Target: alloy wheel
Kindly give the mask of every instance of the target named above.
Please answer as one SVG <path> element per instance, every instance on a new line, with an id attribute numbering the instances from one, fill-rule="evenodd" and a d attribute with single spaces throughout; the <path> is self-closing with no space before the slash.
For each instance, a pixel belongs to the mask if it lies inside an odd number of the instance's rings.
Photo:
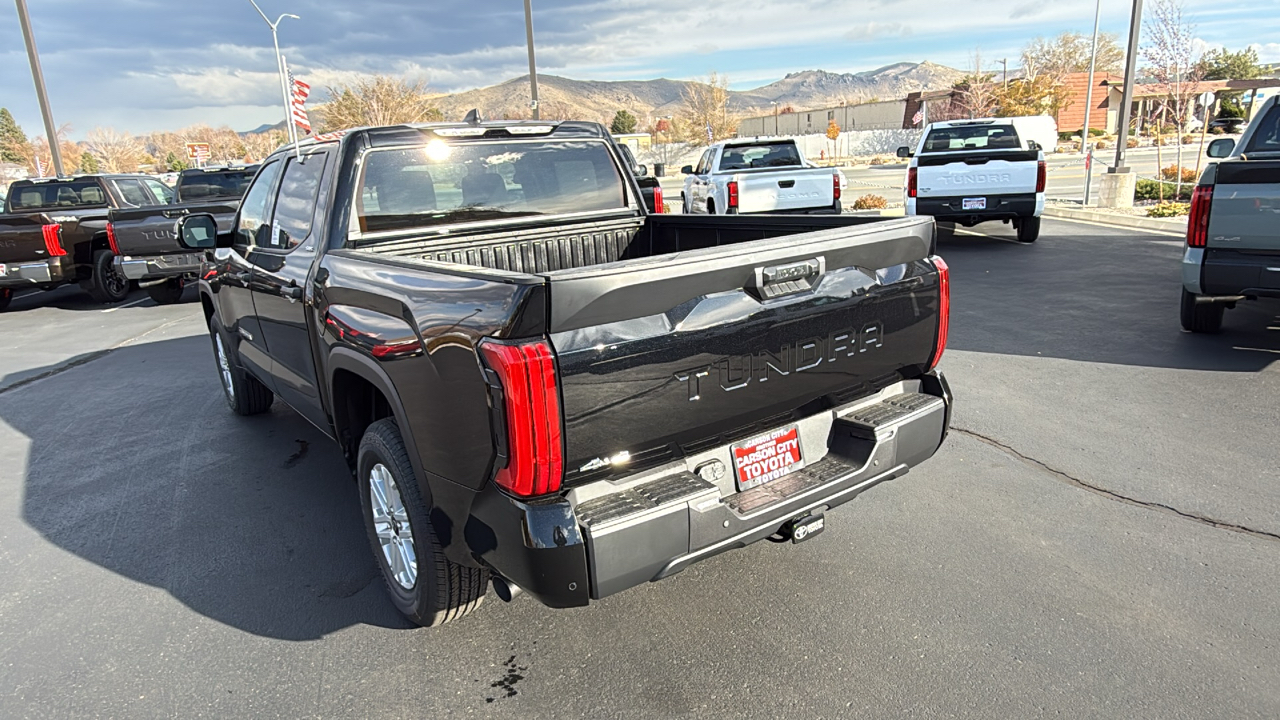
<path id="1" fill-rule="evenodd" d="M 418 566 L 412 531 L 407 511 L 395 480 L 389 469 L 381 463 L 377 463 L 370 469 L 369 488 L 374 529 L 391 575 L 402 588 L 409 590 L 416 585 Z"/>

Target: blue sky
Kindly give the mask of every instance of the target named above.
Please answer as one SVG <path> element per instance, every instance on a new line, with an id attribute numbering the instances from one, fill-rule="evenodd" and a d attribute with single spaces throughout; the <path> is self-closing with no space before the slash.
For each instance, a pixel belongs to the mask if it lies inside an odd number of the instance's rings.
<path id="1" fill-rule="evenodd" d="M 1094 0 L 823 0 L 704 2 L 656 0 L 533 0 L 540 72 L 596 80 L 700 77 L 713 69 L 728 76 L 736 89 L 755 87 L 799 70 L 861 71 L 896 62 L 926 60 L 966 69 L 976 47 L 989 62 L 1008 56 L 1012 68 L 1020 48 L 1032 37 L 1091 30 Z M 100 125 L 141 134 L 201 122 L 247 130 L 281 118 L 269 30 L 246 0 L 28 0 L 56 122 L 71 125 L 75 138 Z M 269 16 L 291 11 L 303 18 L 281 24 L 281 44 L 297 76 L 309 80 L 322 100 L 324 86 L 372 73 L 404 74 L 427 80 L 433 90 L 444 92 L 493 84 L 526 72 L 522 0 L 346 0 L 262 0 Z M 1280 0 L 1186 0 L 1187 13 L 1204 47 L 1257 45 L 1264 61 L 1280 63 Z M 8 107 L 30 136 L 43 134 L 14 7 L 0 4 L 0 106 Z M 1102 30 L 1126 35 L 1129 4 L 1112 0 L 1103 3 Z"/>

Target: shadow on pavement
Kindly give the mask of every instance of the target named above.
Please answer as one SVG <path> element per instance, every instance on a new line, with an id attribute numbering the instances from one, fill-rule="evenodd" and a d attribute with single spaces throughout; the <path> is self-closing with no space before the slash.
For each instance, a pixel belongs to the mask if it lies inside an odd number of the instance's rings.
<path id="1" fill-rule="evenodd" d="M 975 229 L 999 239 L 963 234 L 939 242 L 939 253 L 952 267 L 952 316 L 949 346 L 954 349 L 998 354 L 1053 357 L 1088 362 L 1216 371 L 1257 372 L 1280 360 L 1280 302 L 1269 300 L 1242 303 L 1228 312 L 1220 335 L 1195 335 L 1182 331 L 1179 322 L 1181 242 L 1172 237 L 1096 228 L 1088 225 L 1046 221 L 1040 240 L 1032 245 L 1014 244 L 1010 227 L 991 223 Z"/>
<path id="2" fill-rule="evenodd" d="M 0 395 L 0 419 L 30 441 L 25 470 L 15 464 L 10 471 L 26 473 L 21 517 L 47 540 L 65 550 L 124 577 L 163 589 L 197 613 L 253 634 L 287 640 L 311 640 L 355 624 L 408 627 L 387 600 L 364 533 L 355 486 L 336 445 L 280 401 L 265 415 L 243 419 L 228 411 L 218 386 L 207 338 L 196 336 L 122 348 L 89 364 Z M 105 604 L 128 601 L 104 595 L 97 599 Z"/>
<path id="3" fill-rule="evenodd" d="M 10 305 L 0 317 L 44 307 L 75 311 L 99 311 L 147 298 L 147 292 L 136 288 L 132 289 L 129 294 L 121 303 L 108 305 L 99 303 L 77 285 L 64 285 L 48 291 L 29 289 L 15 289 L 15 296 Z M 184 303 L 193 300 L 197 297 L 194 291 L 189 291 L 184 294 Z"/>

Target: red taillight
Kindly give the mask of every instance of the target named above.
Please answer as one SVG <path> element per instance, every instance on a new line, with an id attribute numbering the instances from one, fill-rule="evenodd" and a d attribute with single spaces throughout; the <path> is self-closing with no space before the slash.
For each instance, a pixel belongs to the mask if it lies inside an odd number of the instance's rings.
<path id="1" fill-rule="evenodd" d="M 840 178 L 839 174 L 833 174 L 833 196 L 835 200 L 841 200 L 841 189 Z"/>
<path id="2" fill-rule="evenodd" d="M 1042 160 L 1038 162 L 1036 188 L 1036 192 L 1039 193 L 1045 192 L 1047 181 L 1047 167 L 1045 161 Z"/>
<path id="3" fill-rule="evenodd" d="M 47 224 L 42 227 L 43 238 L 48 252 L 51 257 L 67 256 L 67 252 L 62 246 L 60 240 L 60 224 Z"/>
<path id="4" fill-rule="evenodd" d="M 494 480 L 499 486 L 518 496 L 529 497 L 559 491 L 562 479 L 563 459 L 560 404 L 556 380 L 556 366 L 549 344 L 543 340 L 530 343 L 510 345 L 487 342 L 479 346 L 487 366 L 497 374 L 502 390 L 507 442 L 507 464 L 497 471 Z"/>
<path id="5" fill-rule="evenodd" d="M 931 370 L 937 366 L 947 346 L 949 329 L 950 299 L 949 266 L 941 257 L 933 256 L 932 261 L 938 272 L 939 278 L 939 291 L 940 297 L 938 317 L 938 328 L 937 339 L 934 354 L 929 366 Z"/>
<path id="6" fill-rule="evenodd" d="M 917 168 L 913 167 L 908 169 L 907 190 L 907 196 L 911 198 L 917 197 Z"/>
<path id="7" fill-rule="evenodd" d="M 1214 187 L 1210 185 L 1197 185 L 1193 191 L 1188 221 L 1187 236 L 1187 246 L 1197 248 L 1204 248 L 1207 244 L 1207 232 Z"/>
<path id="8" fill-rule="evenodd" d="M 735 181 L 730 181 L 727 186 L 728 208 L 733 209 L 737 209 L 739 206 L 739 202 L 738 183 Z"/>
<path id="9" fill-rule="evenodd" d="M 664 204 L 663 192 L 660 186 L 655 186 L 653 189 L 654 207 L 654 211 L 659 214 L 665 213 Z"/>
<path id="10" fill-rule="evenodd" d="M 116 237 L 112 223 L 108 222 L 106 225 L 106 231 L 109 245 L 111 250 L 116 256 L 121 254 L 118 246 Z"/>

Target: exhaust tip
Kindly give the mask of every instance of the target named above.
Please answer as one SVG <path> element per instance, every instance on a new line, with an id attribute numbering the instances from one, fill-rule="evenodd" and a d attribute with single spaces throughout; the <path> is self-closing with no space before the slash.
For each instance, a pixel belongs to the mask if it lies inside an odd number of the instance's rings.
<path id="1" fill-rule="evenodd" d="M 509 603 L 523 592 L 523 589 L 519 586 L 498 576 L 492 576 L 492 582 L 495 593 L 504 602 Z"/>

